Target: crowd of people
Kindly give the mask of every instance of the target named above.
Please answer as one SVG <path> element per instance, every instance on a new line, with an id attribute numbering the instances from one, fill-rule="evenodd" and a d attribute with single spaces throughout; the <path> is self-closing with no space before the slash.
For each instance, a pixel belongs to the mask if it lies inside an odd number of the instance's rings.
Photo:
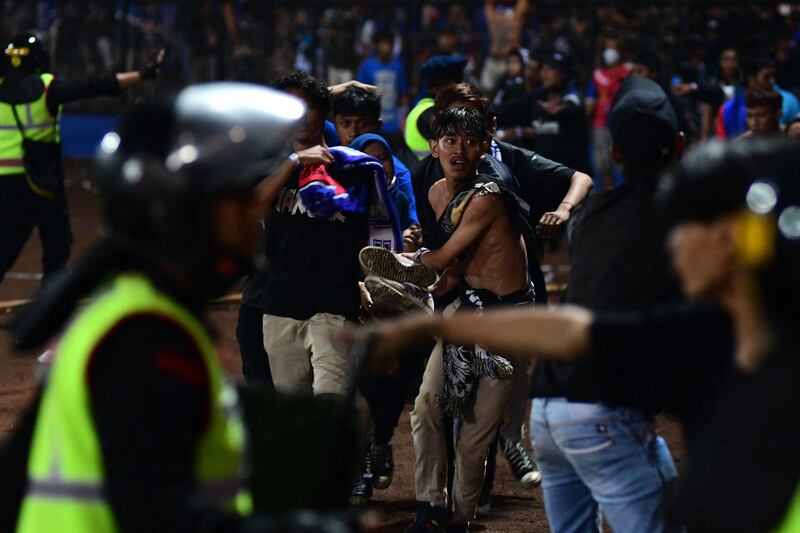
<path id="1" fill-rule="evenodd" d="M 682 43 L 689 56 L 668 57 L 634 36 L 674 23 L 667 8 L 596 7 L 590 25 L 585 13 L 558 14 L 545 6 L 489 0 L 482 5 L 423 11 L 423 27 L 439 28 L 434 47 L 414 44 L 418 69 L 408 72 L 407 43 L 387 21 L 323 15 L 303 22 L 323 24 L 269 83 L 192 84 L 172 99 L 135 108 L 100 143 L 98 186 L 107 230 L 98 245 L 64 273 L 68 244 L 37 300 L 13 322 L 20 345 L 57 340 L 45 362 L 49 375 L 0 463 L 15 466 L 2 491 L 15 503 L 0 521 L 18 531 L 44 531 L 66 522 L 94 530 L 336 531 L 358 526 L 326 507 L 307 515 L 270 516 L 245 482 L 246 433 L 202 319 L 202 304 L 245 276 L 236 332 L 246 384 L 287 394 L 365 406 L 355 471 L 347 480 L 350 506 L 367 508 L 374 491 L 389 488 L 394 476 L 393 436 L 407 398 L 414 397 L 411 422 L 415 495 L 420 507 L 407 532 L 466 532 L 475 518 L 490 523 L 496 457 L 503 457 L 523 487 L 541 486 L 552 531 L 601 531 L 603 519 L 614 531 L 798 531 L 798 428 L 791 410 L 797 400 L 798 346 L 793 309 L 800 292 L 800 192 L 792 174 L 800 154 L 791 7 L 703 8 L 683 22 L 689 33 L 706 24 L 706 41 Z M 32 213 L 64 213 L 63 175 L 33 172 L 33 150 L 25 132 L 41 129 L 37 142 L 57 147 L 60 105 L 74 99 L 109 93 L 170 71 L 163 51 L 145 68 L 70 84 L 48 73 L 42 37 L 26 33 L 7 47 L 0 93 L 0 122 L 6 143 L 4 203 Z M 266 7 L 222 0 L 205 6 L 222 12 L 220 26 L 244 67 L 277 68 L 249 46 L 264 30 Z M 562 304 L 551 310 L 541 265 L 550 239 L 567 234 L 571 277 Z M 660 411 L 675 414 L 686 427 L 688 466 L 680 475 L 654 421 Z M 335 24 L 364 22 L 364 61 L 338 64 Z M 464 47 L 462 29 L 480 15 L 487 39 L 482 54 Z M 94 292 L 95 299 L 69 323 L 65 319 L 78 300 Z M 732 42 L 753 12 L 760 31 Z M 11 264 L 20 250 L 0 242 Z M 167 2 L 160 12 L 187 5 Z M 24 127 L 16 109 L 28 110 Z"/>

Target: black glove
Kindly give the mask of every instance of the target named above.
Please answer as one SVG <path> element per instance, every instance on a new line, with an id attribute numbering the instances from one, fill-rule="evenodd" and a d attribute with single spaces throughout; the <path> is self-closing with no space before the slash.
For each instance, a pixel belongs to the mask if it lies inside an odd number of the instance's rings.
<path id="1" fill-rule="evenodd" d="M 161 49 L 155 59 L 139 71 L 140 76 L 141 80 L 154 79 L 160 71 L 163 62 L 166 55 L 166 49 Z"/>

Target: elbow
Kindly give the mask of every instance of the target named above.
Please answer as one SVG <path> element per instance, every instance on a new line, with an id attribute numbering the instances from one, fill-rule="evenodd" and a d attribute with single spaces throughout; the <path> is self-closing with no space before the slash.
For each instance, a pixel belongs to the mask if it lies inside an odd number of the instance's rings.
<path id="1" fill-rule="evenodd" d="M 590 176 L 580 171 L 576 171 L 573 177 L 573 182 L 580 185 L 588 191 L 593 188 L 594 182 Z"/>

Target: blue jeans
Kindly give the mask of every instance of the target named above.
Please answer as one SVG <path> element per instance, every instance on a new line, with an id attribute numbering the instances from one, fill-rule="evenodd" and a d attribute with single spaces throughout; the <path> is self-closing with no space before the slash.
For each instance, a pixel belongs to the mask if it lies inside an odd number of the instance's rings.
<path id="1" fill-rule="evenodd" d="M 546 510 L 551 530 L 555 533 L 597 532 L 598 505 L 614 533 L 656 533 L 668 531 L 664 521 L 662 506 L 665 482 L 676 476 L 676 470 L 665 441 L 654 433 L 654 419 L 634 408 L 613 407 L 597 403 L 572 403 L 562 398 L 534 399 L 531 420 L 531 435 L 541 470 Z"/>

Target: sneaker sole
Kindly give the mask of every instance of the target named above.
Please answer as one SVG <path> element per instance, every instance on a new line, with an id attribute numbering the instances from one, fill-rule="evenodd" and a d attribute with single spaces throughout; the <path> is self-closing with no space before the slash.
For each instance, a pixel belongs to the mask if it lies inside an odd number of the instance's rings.
<path id="1" fill-rule="evenodd" d="M 409 298 L 405 293 L 394 288 L 380 278 L 368 277 L 365 281 L 365 285 L 370 294 L 375 306 L 384 309 L 398 311 L 405 313 L 419 312 L 421 311 L 431 313 L 431 309 Z"/>
<path id="2" fill-rule="evenodd" d="M 359 261 L 366 274 L 384 278 L 399 282 L 408 282 L 423 288 L 427 288 L 437 282 L 438 276 L 436 272 L 421 264 L 403 265 L 395 254 L 388 250 L 378 247 L 369 246 L 362 249 L 359 253 Z"/>

